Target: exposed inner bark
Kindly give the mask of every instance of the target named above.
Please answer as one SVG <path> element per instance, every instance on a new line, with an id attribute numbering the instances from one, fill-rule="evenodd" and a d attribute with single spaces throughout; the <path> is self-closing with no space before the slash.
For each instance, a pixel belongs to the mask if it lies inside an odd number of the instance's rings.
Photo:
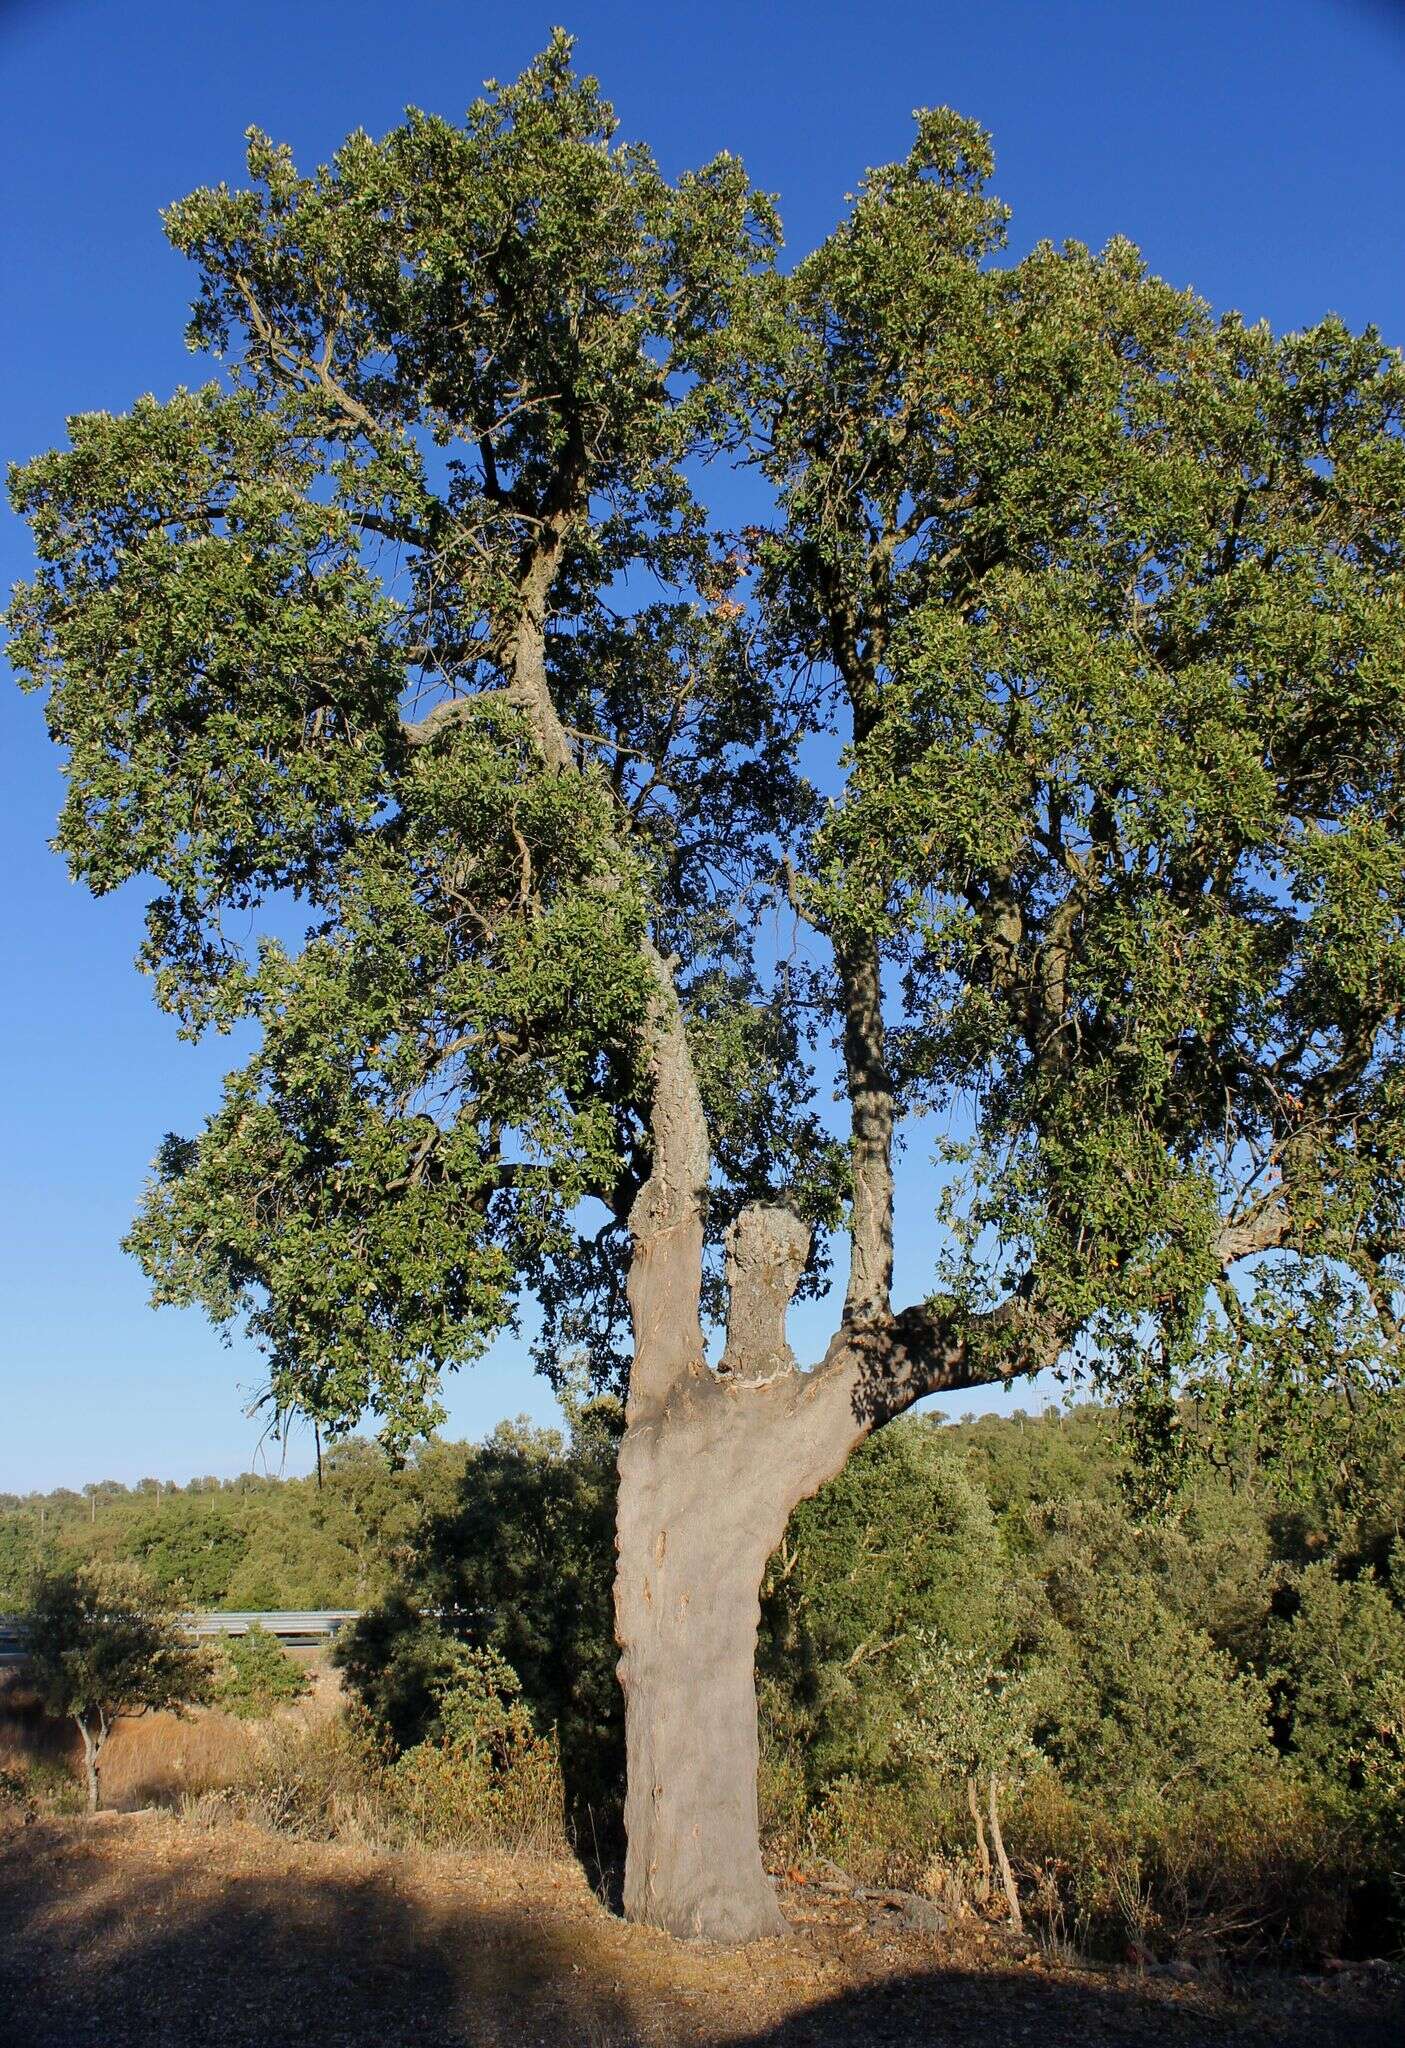
<path id="1" fill-rule="evenodd" d="M 754 1670 L 761 1575 L 789 1512 L 776 1485 L 766 1484 L 765 1451 L 775 1432 L 739 1428 L 733 1398 L 707 1373 L 678 1391 L 665 1418 L 631 1426 L 621 1452 L 616 1610 L 626 1711 L 628 1851 L 625 1886 L 626 1914 L 680 1936 L 744 1942 L 783 1932 L 785 1924 L 761 1862 L 757 1807 L 758 1740 Z"/>
<path id="2" fill-rule="evenodd" d="M 785 1924 L 761 1861 L 757 1805 L 758 1749 L 755 1660 L 761 1578 L 795 1504 L 839 1468 L 861 1427 L 837 1386 L 797 1369 L 785 1335 L 785 1311 L 808 1252 L 809 1231 L 782 1208 L 750 1208 L 729 1233 L 728 1262 L 733 1291 L 724 1371 L 714 1374 L 704 1361 L 697 1315 L 702 1227 L 687 1232 L 662 1200 L 641 1198 L 635 1212 L 636 1252 L 630 1291 L 638 1346 L 620 1465 L 616 1623 L 626 1714 L 626 1913 L 677 1935 L 740 1943 L 783 1932 Z M 670 1132 L 667 1115 L 656 1119 L 655 1175 Z"/>

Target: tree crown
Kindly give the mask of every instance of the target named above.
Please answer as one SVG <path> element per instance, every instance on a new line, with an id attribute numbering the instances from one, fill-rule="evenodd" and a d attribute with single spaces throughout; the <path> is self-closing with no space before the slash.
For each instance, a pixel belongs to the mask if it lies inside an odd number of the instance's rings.
<path id="1" fill-rule="evenodd" d="M 108 1725 L 123 1713 L 178 1709 L 206 1698 L 211 1680 L 204 1657 L 180 1635 L 181 1603 L 131 1564 L 87 1562 L 45 1571 L 35 1581 L 23 1612 L 28 1676 L 51 1714 Z"/>
<path id="2" fill-rule="evenodd" d="M 144 963 L 188 1031 L 254 1018 L 261 1041 L 199 1140 L 169 1140 L 132 1241 L 161 1298 L 245 1316 L 270 1355 L 272 1400 L 337 1428 L 371 1407 L 397 1443 L 433 1422 L 437 1376 L 512 1324 L 524 1289 L 544 1307 L 543 1362 L 583 1350 L 598 1380 L 620 1369 L 624 1250 L 643 1190 L 671 1185 L 661 1059 L 692 1131 L 684 1169 L 705 1197 L 716 1313 L 724 1235 L 747 1202 L 783 1203 L 820 1232 L 803 1285 L 818 1284 L 828 1229 L 851 1235 L 850 1320 L 896 1330 L 911 1372 L 886 1351 L 875 1413 L 930 1387 L 1026 1372 L 1087 1343 L 1109 1374 L 1170 1386 L 1209 1342 L 1233 1389 L 1319 1368 L 1327 1330 L 1348 1374 L 1392 1367 L 1405 1143 L 1399 1082 L 1405 868 L 1400 809 L 1405 368 L 1378 338 L 1331 321 L 1281 341 L 1150 277 L 1131 245 L 1042 247 L 1007 265 L 984 132 L 946 110 L 921 114 L 909 158 L 868 173 L 844 223 L 787 276 L 776 271 L 777 217 L 729 155 L 670 184 L 556 38 L 517 83 L 490 87 L 459 127 L 415 112 L 380 144 L 357 134 L 312 178 L 255 133 L 248 190 L 197 192 L 166 223 L 201 275 L 190 337 L 225 364 L 225 382 L 70 424 L 70 445 L 15 474 L 42 564 L 11 610 L 16 663 L 47 700 L 70 779 L 59 844 L 92 888 L 155 876 Z M 932 1299 L 892 1318 L 893 1132 L 926 1111 L 948 1122 Z M 694 493 L 698 456 L 730 447 L 774 492 L 775 517 L 736 536 L 712 532 Z M 851 1129 L 836 1133 L 823 1100 L 836 1065 Z M 263 936 L 250 954 L 231 935 L 260 907 Z"/>

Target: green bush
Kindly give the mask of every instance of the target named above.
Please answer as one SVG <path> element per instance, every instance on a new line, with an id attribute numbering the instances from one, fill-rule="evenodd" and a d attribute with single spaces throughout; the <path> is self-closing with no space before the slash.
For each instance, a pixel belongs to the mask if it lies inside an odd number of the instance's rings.
<path id="1" fill-rule="evenodd" d="M 563 1781 L 555 1742 L 537 1734 L 514 1673 L 493 1652 L 459 1649 L 454 1671 L 435 1703 L 434 1734 L 393 1755 L 359 1705 L 317 1729 L 276 1724 L 250 1776 L 214 1806 L 202 1801 L 199 1817 L 210 1820 L 234 1811 L 277 1832 L 314 1840 L 346 1839 L 385 1848 L 560 1853 L 566 1852 Z"/>
<path id="2" fill-rule="evenodd" d="M 216 1652 L 213 1703 L 246 1720 L 263 1718 L 308 1693 L 311 1683 L 306 1673 L 270 1633 L 254 1622 L 243 1636 L 225 1636 Z"/>
<path id="3" fill-rule="evenodd" d="M 498 1427 L 418 1525 L 405 1570 L 394 1592 L 339 1638 L 337 1660 L 351 1689 L 396 1749 L 440 1736 L 439 1705 L 455 1678 L 460 1650 L 491 1651 L 515 1674 L 535 1730 L 557 1743 L 574 1817 L 586 1840 L 608 1835 L 622 1795 L 623 1721 L 613 1629 L 613 1550 L 619 1405 L 603 1399 L 575 1412 L 569 1439 L 521 1421 Z"/>
<path id="4" fill-rule="evenodd" d="M 490 1650 L 466 1650 L 458 1672 L 439 1700 L 437 1735 L 404 1751 L 389 1771 L 389 1784 L 396 1811 L 416 1839 L 443 1848 L 492 1848 L 543 1853 L 561 1851 L 566 1845 L 562 1773 L 554 1738 L 539 1736 L 522 1701 L 520 1681 L 503 1660 Z"/>
<path id="5" fill-rule="evenodd" d="M 1163 1603 L 1152 1578 L 1130 1573 L 1091 1584 L 1075 1617 L 1063 1622 L 1051 1615 L 1040 1648 L 1036 1686 L 1040 1694 L 1039 1747 L 1071 1787 L 1115 1804 L 1124 1798 L 1191 1792 L 1232 1796 L 1275 1774 L 1279 1761 L 1270 1736 L 1268 1690 L 1254 1674 L 1237 1671 L 1230 1657 Z"/>
<path id="6" fill-rule="evenodd" d="M 353 1697 L 359 1702 L 381 1741 L 394 1753 L 439 1734 L 439 1702 L 462 1669 L 464 1647 L 433 1618 L 426 1615 L 398 1590 L 339 1633 L 332 1657 Z"/>
<path id="7" fill-rule="evenodd" d="M 787 1695 L 792 1738 L 800 1744 L 809 1789 L 818 1796 L 833 1777 L 878 1778 L 896 1768 L 894 1747 L 921 1632 L 1001 1657 L 1018 1629 L 1019 1596 L 987 1498 L 937 1432 L 919 1422 L 902 1422 L 881 1431 L 859 1450 L 836 1479 L 796 1510 L 763 1587 L 760 1664 L 776 1695 Z"/>

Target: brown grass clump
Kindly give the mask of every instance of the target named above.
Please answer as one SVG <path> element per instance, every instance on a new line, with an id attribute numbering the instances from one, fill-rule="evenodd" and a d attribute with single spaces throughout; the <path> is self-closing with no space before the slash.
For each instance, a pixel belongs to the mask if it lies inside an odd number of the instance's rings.
<path id="1" fill-rule="evenodd" d="M 352 1709 L 313 1728 L 289 1720 L 266 1728 L 253 1767 L 221 1789 L 211 1789 L 185 1803 L 186 1814 L 208 1827 L 234 1817 L 300 1840 L 344 1843 L 379 1850 L 491 1851 L 552 1858 L 569 1853 L 560 1765 L 554 1740 L 537 1736 L 524 1715 L 486 1741 L 451 1739 L 421 1743 L 392 1761 L 378 1745 L 365 1721 Z"/>
<path id="2" fill-rule="evenodd" d="M 555 1739 L 538 1735 L 519 1700 L 486 1684 L 461 1688 L 449 1698 L 442 1735 L 391 1758 L 357 1709 L 343 1704 L 338 1673 L 314 1662 L 309 1695 L 259 1721 L 214 1708 L 126 1717 L 116 1725 L 102 1761 L 102 1803 L 111 1810 L 176 1809 L 205 1828 L 241 1818 L 274 1833 L 305 1841 L 340 1842 L 381 1850 L 497 1851 L 539 1857 L 568 1853 L 563 1782 Z M 0 1777 L 10 1802 L 61 1811 L 78 1795 L 78 1731 L 50 1718 L 14 1679 L 0 1697 Z"/>
<path id="3" fill-rule="evenodd" d="M 321 1659 L 309 1661 L 310 1694 L 266 1723 L 251 1722 L 217 1708 L 196 1708 L 179 1715 L 163 1712 L 122 1717 L 117 1723 L 102 1755 L 101 1779 L 103 1805 L 109 1809 L 132 1811 L 155 1805 L 173 1807 L 254 1778 L 262 1765 L 269 1727 L 287 1721 L 314 1731 L 334 1719 L 340 1707 L 340 1676 Z M 76 1727 L 46 1715 L 35 1696 L 25 1688 L 22 1670 L 8 1675 L 0 1695 L 0 1769 L 42 1783 L 61 1804 L 65 1779 L 81 1773 L 81 1744 Z"/>

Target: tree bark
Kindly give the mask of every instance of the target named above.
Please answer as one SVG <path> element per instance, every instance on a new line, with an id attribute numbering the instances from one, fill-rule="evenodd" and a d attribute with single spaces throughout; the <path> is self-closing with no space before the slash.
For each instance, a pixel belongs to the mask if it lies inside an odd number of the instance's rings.
<path id="1" fill-rule="evenodd" d="M 700 1242 L 676 1225 L 658 1235 L 639 1216 L 631 1295 L 638 1349 L 620 1461 L 615 1622 L 626 1714 L 626 1914 L 684 1937 L 739 1943 L 782 1933 L 787 1929 L 761 1859 L 757 1799 L 758 1746 L 755 1665 L 761 1579 L 794 1506 L 838 1470 L 862 1430 L 833 1399 L 818 1401 L 820 1377 L 798 1372 L 784 1337 L 784 1304 L 805 1260 L 809 1234 L 786 1210 L 758 1207 L 745 1212 L 728 1242 L 732 1295 L 725 1372 L 713 1373 L 704 1359 L 696 1318 Z"/>
<path id="2" fill-rule="evenodd" d="M 981 1874 L 981 1889 L 980 1896 L 982 1903 L 989 1898 L 991 1887 L 991 1861 L 980 1807 L 977 1782 L 973 1777 L 967 1780 L 967 1792 L 968 1806 L 974 1823 L 977 1853 Z"/>
<path id="3" fill-rule="evenodd" d="M 786 1367 L 763 1378 L 719 1377 L 699 1361 L 655 1411 L 633 1408 L 620 1451 L 616 1623 L 626 1715 L 628 1843 L 624 1902 L 627 1916 L 683 1936 L 739 1943 L 785 1932 L 786 1926 L 761 1860 L 757 1798 L 758 1743 L 755 1661 L 761 1579 L 795 1505 L 839 1469 L 862 1428 L 835 1429 L 833 1413 L 815 1405 L 816 1377 Z"/>
<path id="4" fill-rule="evenodd" d="M 997 1864 L 1006 1898 L 1013 1932 L 1023 1934 L 1023 1921 L 1017 1888 L 1004 1844 L 998 1811 L 998 1780 L 992 1773 L 989 1779 L 989 1795 L 988 1799 L 991 1833 Z"/>
<path id="5" fill-rule="evenodd" d="M 767 1431 L 739 1432 L 732 1400 L 702 1376 L 676 1396 L 666 1417 L 630 1425 L 621 1449 L 616 1614 L 626 1715 L 628 1849 L 624 1900 L 627 1916 L 683 1936 L 739 1943 L 782 1933 L 786 1926 L 761 1862 L 757 1801 L 758 1737 L 754 1670 L 761 1576 L 789 1513 L 764 1471 Z"/>
<path id="6" fill-rule="evenodd" d="M 843 1045 L 852 1121 L 851 1144 L 852 1199 L 850 1269 L 844 1312 L 851 1318 L 886 1313 L 890 1305 L 893 1268 L 893 1188 L 892 1155 L 895 1119 L 893 1088 L 887 1065 L 882 1000 L 881 960 L 877 942 L 861 935 L 835 950 L 843 996 Z"/>
<path id="7" fill-rule="evenodd" d="M 74 1718 L 82 1737 L 88 1813 L 94 1815 L 100 1808 L 100 1791 L 98 1759 L 106 1732 L 105 1727 L 99 1735 L 94 1735 L 81 1715 L 75 1714 Z"/>

